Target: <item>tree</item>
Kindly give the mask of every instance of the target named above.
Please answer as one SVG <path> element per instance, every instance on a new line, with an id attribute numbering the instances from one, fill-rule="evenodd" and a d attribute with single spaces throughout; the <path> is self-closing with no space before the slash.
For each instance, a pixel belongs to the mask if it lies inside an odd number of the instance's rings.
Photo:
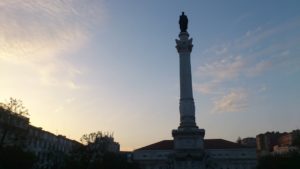
<path id="1" fill-rule="evenodd" d="M 27 110 L 23 104 L 22 100 L 18 99 L 17 99 L 10 97 L 10 100 L 6 103 L 0 103 L 0 107 L 5 110 L 6 110 L 11 113 L 14 114 L 16 114 L 27 117 L 28 115 L 29 117 L 28 108 Z"/>
<path id="2" fill-rule="evenodd" d="M 113 135 L 108 133 L 104 134 L 103 132 L 99 131 L 88 134 L 84 134 L 81 138 L 81 142 L 85 144 L 85 156 L 88 160 L 87 162 L 91 169 L 94 166 L 99 166 L 101 163 L 102 165 L 103 158 L 105 153 L 109 152 L 109 149 L 110 145 L 114 144 L 113 137 Z"/>
<path id="3" fill-rule="evenodd" d="M 133 163 L 129 163 L 124 155 L 122 155 L 117 151 L 111 151 L 111 145 L 119 145 L 114 140 L 113 135 L 108 133 L 104 133 L 100 131 L 95 132 L 88 134 L 84 134 L 80 139 L 84 146 L 77 149 L 72 152 L 66 159 L 66 164 L 64 169 L 121 169 L 119 168 L 126 169 L 138 169 L 137 165 Z"/>
<path id="4" fill-rule="evenodd" d="M 81 140 L 81 142 L 87 146 L 87 149 L 93 152 L 93 154 L 97 153 L 97 154 L 101 153 L 110 152 L 118 152 L 119 150 L 119 144 L 115 142 L 114 141 L 113 134 L 108 133 L 104 133 L 100 131 L 96 132 L 95 132 L 88 134 L 83 135 L 80 140 Z"/>
<path id="5" fill-rule="evenodd" d="M 242 144 L 242 140 L 241 137 L 238 137 L 236 143 L 241 144 Z"/>
<path id="6" fill-rule="evenodd" d="M 100 139 L 111 138 L 113 139 L 113 134 L 108 134 L 110 133 L 104 134 L 103 132 L 99 131 L 95 132 L 93 132 L 88 134 L 84 134 L 81 138 L 80 140 L 82 143 L 87 145 L 88 144 L 94 143 L 98 140 Z"/>
<path id="7" fill-rule="evenodd" d="M 29 122 L 28 118 L 25 116 L 29 116 L 28 110 L 23 106 L 23 102 L 22 101 L 18 99 L 10 98 L 10 100 L 6 103 L 0 103 L 0 128 L 1 126 L 0 135 L 1 133 L 0 140 L 0 149 L 1 149 L 7 136 L 10 132 L 16 132 L 12 134 L 15 134 L 21 136 L 18 132 L 21 130 L 17 131 L 15 129 L 17 128 L 15 124 L 14 123 L 19 120 L 24 120 Z M 16 138 L 19 139 L 21 139 L 21 137 Z"/>

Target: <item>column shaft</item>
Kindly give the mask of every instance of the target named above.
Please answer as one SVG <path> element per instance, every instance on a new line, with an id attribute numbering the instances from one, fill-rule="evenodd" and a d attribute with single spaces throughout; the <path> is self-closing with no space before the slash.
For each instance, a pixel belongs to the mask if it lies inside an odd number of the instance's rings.
<path id="1" fill-rule="evenodd" d="M 193 97 L 192 82 L 191 65 L 190 58 L 190 54 L 192 50 L 193 45 L 192 44 L 192 39 L 189 39 L 189 36 L 187 32 L 181 32 L 179 35 L 179 40 L 176 40 L 177 45 L 176 47 L 178 51 L 179 55 L 180 67 L 180 107 L 179 105 L 180 113 L 180 127 L 194 127 L 196 126 L 195 119 L 195 109 Z"/>

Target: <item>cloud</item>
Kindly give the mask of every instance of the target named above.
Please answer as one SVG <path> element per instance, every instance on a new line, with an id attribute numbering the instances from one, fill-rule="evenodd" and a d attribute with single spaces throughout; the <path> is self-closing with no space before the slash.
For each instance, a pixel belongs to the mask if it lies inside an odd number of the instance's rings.
<path id="1" fill-rule="evenodd" d="M 258 93 L 262 93 L 268 90 L 268 87 L 265 85 L 263 85 L 259 88 Z"/>
<path id="2" fill-rule="evenodd" d="M 62 112 L 64 110 L 64 106 L 61 106 L 57 107 L 54 111 L 55 113 Z"/>
<path id="3" fill-rule="evenodd" d="M 75 70 L 80 72 L 80 69 L 71 64 L 65 56 L 68 53 L 74 52 L 85 44 L 91 36 L 91 29 L 100 27 L 104 20 L 104 10 L 102 0 L 87 1 L 75 0 L 52 0 L 48 1 L 32 0 L 2 0 L 0 3 L 0 9 L 1 13 L 0 18 L 0 64 L 8 63 L 18 65 L 18 64 L 27 65 L 36 70 L 41 77 L 41 81 L 45 84 L 52 85 L 62 81 L 64 85 L 71 79 L 70 71 Z M 59 75 L 66 77 L 56 79 L 56 71 L 60 71 Z"/>
<path id="4" fill-rule="evenodd" d="M 215 81 L 215 82 L 204 83 L 200 84 L 195 84 L 194 87 L 195 90 L 204 94 L 215 94 L 219 92 L 215 90 L 218 85 L 218 82 Z"/>
<path id="5" fill-rule="evenodd" d="M 215 81 L 222 81 L 229 80 L 238 76 L 240 71 L 243 67 L 245 64 L 242 58 L 239 56 L 234 57 L 230 56 L 231 57 L 224 57 L 223 59 L 219 60 L 217 60 L 209 64 L 202 65 L 198 67 L 197 74 L 201 76 L 206 76 L 210 77 Z"/>
<path id="6" fill-rule="evenodd" d="M 44 85 L 56 87 L 65 87 L 71 89 L 78 89 L 82 88 L 75 82 L 77 76 L 81 75 L 82 71 L 76 67 L 66 61 L 62 60 L 64 59 L 60 59 L 57 61 L 55 60 L 42 66 L 36 65 L 37 73 L 38 73 L 40 82 Z"/>
<path id="7" fill-rule="evenodd" d="M 249 68 L 248 73 L 250 76 L 254 76 L 259 75 L 266 71 L 268 69 L 272 67 L 272 63 L 273 62 L 264 60 L 259 62 L 254 66 L 255 67 Z"/>
<path id="8" fill-rule="evenodd" d="M 195 77 L 195 90 L 203 94 L 210 95 L 214 103 L 213 112 L 235 112 L 244 110 L 247 106 L 247 92 L 238 89 L 243 88 L 249 90 L 252 88 L 249 84 L 253 82 L 259 76 L 264 76 L 266 72 L 270 72 L 280 70 L 288 72 L 290 70 L 295 71 L 299 70 L 300 57 L 298 57 L 300 41 L 300 25 L 299 18 L 294 18 L 283 23 L 276 25 L 267 24 L 259 26 L 251 30 L 247 30 L 244 34 L 239 37 L 225 41 L 213 44 L 201 53 L 201 60 L 196 68 Z M 267 87 L 262 87 L 258 92 L 263 92 L 267 90 Z M 253 93 L 256 93 L 257 89 L 253 89 Z M 251 97 L 255 97 L 253 94 Z"/>
<path id="9" fill-rule="evenodd" d="M 229 82 L 241 76 L 241 74 L 244 68 L 245 64 L 246 64 L 244 59 L 239 56 L 228 56 L 230 57 L 225 57 L 219 60 L 211 61 L 213 62 L 203 65 L 199 66 L 197 69 L 196 76 L 197 74 L 198 78 L 203 79 L 200 81 L 206 81 L 203 83 L 197 83 L 193 86 L 195 86 L 195 90 L 201 93 L 206 94 L 219 94 L 225 92 L 220 87 L 220 85 L 225 84 L 223 83 Z"/>
<path id="10" fill-rule="evenodd" d="M 214 101 L 214 105 L 213 112 L 219 113 L 230 112 L 239 112 L 245 110 L 247 106 L 247 94 L 245 91 L 241 90 L 239 91 L 232 91 L 226 94 L 220 98 Z"/>
<path id="11" fill-rule="evenodd" d="M 262 31 L 262 29 L 260 26 L 252 30 L 248 30 L 245 35 L 245 37 L 250 37 L 248 36 L 254 35 L 254 36 L 261 31 Z"/>
<path id="12" fill-rule="evenodd" d="M 64 100 L 61 104 L 62 105 L 60 105 L 56 108 L 55 108 L 53 112 L 58 113 L 63 112 L 65 109 L 65 107 L 69 107 L 67 106 L 71 104 L 75 101 L 77 100 L 73 97 L 69 98 L 68 98 Z"/>
<path id="13" fill-rule="evenodd" d="M 300 44 L 300 40 L 297 35 L 300 35 L 300 30 L 299 32 L 300 25 L 299 18 L 297 18 L 275 26 L 271 25 L 262 25 L 252 30 L 248 30 L 245 34 L 240 37 L 219 43 L 213 45 L 205 50 L 201 55 L 203 59 L 197 69 L 196 73 L 200 78 L 205 77 L 220 81 L 225 81 L 240 77 L 240 75 L 249 74 L 250 76 L 263 74 L 265 71 L 286 61 L 291 61 L 291 51 L 297 52 L 298 47 Z"/>

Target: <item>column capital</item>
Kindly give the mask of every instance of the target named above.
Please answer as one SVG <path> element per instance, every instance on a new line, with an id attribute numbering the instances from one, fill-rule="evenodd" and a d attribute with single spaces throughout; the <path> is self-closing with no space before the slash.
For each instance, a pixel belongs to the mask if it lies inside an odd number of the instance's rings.
<path id="1" fill-rule="evenodd" d="M 177 45 L 176 46 L 178 53 L 191 53 L 193 47 L 192 40 L 194 39 L 190 38 L 189 40 L 189 34 L 186 32 L 181 32 L 179 35 L 179 39 L 177 39 L 175 40 Z"/>

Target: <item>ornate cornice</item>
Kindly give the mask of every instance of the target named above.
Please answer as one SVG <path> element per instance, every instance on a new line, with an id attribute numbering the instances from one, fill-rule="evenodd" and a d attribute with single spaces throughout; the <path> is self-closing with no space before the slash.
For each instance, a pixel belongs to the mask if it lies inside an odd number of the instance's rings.
<path id="1" fill-rule="evenodd" d="M 192 40 L 193 40 L 192 38 L 188 39 L 188 37 L 180 37 L 180 40 L 176 39 L 176 48 L 179 54 L 180 53 L 191 53 L 193 47 Z"/>

